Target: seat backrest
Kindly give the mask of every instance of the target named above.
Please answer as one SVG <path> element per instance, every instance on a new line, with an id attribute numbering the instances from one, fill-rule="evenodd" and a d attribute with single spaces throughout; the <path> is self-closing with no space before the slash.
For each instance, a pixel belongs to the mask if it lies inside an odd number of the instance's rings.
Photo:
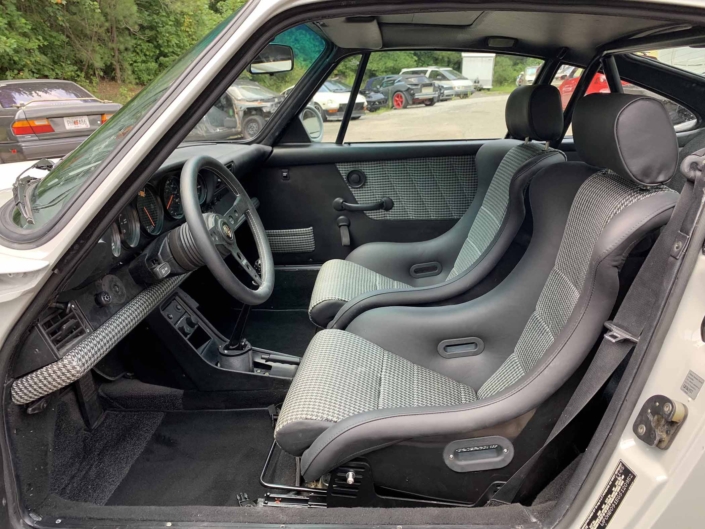
<path id="1" fill-rule="evenodd" d="M 447 278 L 452 279 L 468 270 L 480 260 L 507 226 L 523 219 L 524 191 L 535 174 L 546 166 L 566 160 L 562 152 L 548 148 L 548 142 L 560 137 L 563 126 L 563 117 L 559 90 L 552 85 L 531 85 L 517 88 L 509 96 L 505 111 L 505 120 L 510 136 L 521 140 L 502 140 L 485 144 L 477 153 L 478 189 L 473 206 L 459 223 L 454 231 L 464 232 L 465 237 L 454 265 Z M 509 229 L 512 239 L 518 229 L 517 225 Z M 546 142 L 546 144 L 536 143 L 532 140 Z"/>

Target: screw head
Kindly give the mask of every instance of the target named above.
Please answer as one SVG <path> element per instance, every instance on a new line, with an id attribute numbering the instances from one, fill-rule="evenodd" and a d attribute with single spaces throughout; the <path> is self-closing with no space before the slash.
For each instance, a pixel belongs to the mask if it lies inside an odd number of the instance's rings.
<path id="1" fill-rule="evenodd" d="M 644 435 L 646 431 L 646 429 L 645 425 L 641 424 L 640 424 L 637 429 L 637 433 L 640 435 Z"/>
<path id="2" fill-rule="evenodd" d="M 669 413 L 672 411 L 673 407 L 671 403 L 669 402 L 668 402 L 664 404 L 663 409 L 664 413 L 668 414 Z"/>

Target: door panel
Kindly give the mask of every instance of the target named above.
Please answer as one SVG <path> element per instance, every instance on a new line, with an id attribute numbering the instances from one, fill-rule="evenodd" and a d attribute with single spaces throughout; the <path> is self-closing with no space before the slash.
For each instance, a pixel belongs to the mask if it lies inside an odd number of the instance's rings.
<path id="1" fill-rule="evenodd" d="M 336 145 L 328 144 L 276 147 L 265 168 L 248 183 L 251 195 L 260 199 L 259 213 L 267 230 L 304 230 L 313 232 L 313 252 L 274 252 L 276 264 L 318 264 L 334 258 L 344 258 L 357 246 L 370 242 L 412 242 L 430 239 L 443 233 L 452 227 L 467 209 L 477 190 L 475 155 L 484 141 Z M 375 202 L 386 196 L 392 197 L 395 204 L 391 211 L 372 211 L 368 212 L 338 211 L 333 208 L 333 199 L 340 198 L 349 203 Z M 349 220 L 350 246 L 343 246 L 341 232 L 337 221 L 342 215 Z M 365 184 L 357 188 L 348 184 L 346 177 L 353 169 L 365 173 Z"/>

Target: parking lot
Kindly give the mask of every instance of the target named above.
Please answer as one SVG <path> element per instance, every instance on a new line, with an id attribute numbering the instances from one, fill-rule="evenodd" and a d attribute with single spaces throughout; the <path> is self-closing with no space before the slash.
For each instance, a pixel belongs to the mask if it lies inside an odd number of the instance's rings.
<path id="1" fill-rule="evenodd" d="M 358 120 L 351 121 L 345 138 L 345 142 L 406 141 L 462 139 L 479 139 L 503 137 L 506 133 L 504 113 L 508 94 L 497 94 L 478 92 L 469 98 L 440 102 L 433 106 L 414 105 L 402 110 L 387 110 L 382 112 L 368 113 Z M 323 142 L 335 142 L 341 122 L 325 122 Z"/>

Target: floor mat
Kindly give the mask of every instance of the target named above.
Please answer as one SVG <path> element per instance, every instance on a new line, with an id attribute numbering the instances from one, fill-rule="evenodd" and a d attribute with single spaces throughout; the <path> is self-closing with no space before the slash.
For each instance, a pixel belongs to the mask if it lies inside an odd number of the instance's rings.
<path id="1" fill-rule="evenodd" d="M 136 460 L 123 480 L 109 499 L 107 505 L 174 506 L 178 505 L 229 506 L 238 506 L 237 493 L 246 492 L 252 500 L 263 496 L 265 489 L 259 485 L 259 477 L 273 438 L 273 430 L 269 413 L 265 410 L 248 411 L 168 412 L 140 456 Z"/>
<path id="2" fill-rule="evenodd" d="M 278 352 L 299 356 L 303 355 L 309 343 L 315 334 L 316 328 L 309 319 L 307 310 L 267 310 L 255 309 L 250 312 L 245 329 L 244 335 L 253 346 Z"/>

